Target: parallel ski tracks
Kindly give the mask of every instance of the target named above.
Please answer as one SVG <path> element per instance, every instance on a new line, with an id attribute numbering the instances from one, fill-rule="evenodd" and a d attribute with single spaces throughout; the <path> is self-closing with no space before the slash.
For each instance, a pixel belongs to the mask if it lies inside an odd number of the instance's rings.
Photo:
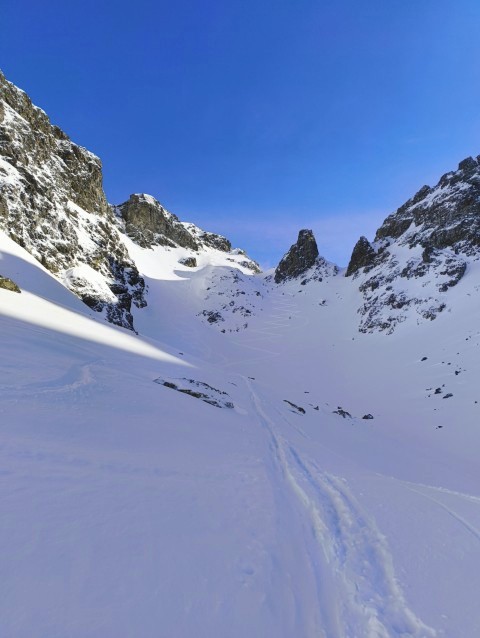
<path id="1" fill-rule="evenodd" d="M 351 492 L 345 481 L 322 470 L 311 460 L 302 455 L 277 432 L 274 419 L 269 416 L 263 402 L 254 390 L 250 380 L 243 378 L 249 389 L 258 420 L 268 434 L 278 473 L 272 480 L 282 480 L 293 497 L 292 511 L 303 511 L 306 533 L 303 542 L 315 573 L 316 593 L 321 620 L 317 635 L 326 638 L 431 638 L 437 635 L 435 631 L 423 623 L 409 607 L 395 575 L 392 557 L 386 540 L 371 517 L 364 511 Z"/>

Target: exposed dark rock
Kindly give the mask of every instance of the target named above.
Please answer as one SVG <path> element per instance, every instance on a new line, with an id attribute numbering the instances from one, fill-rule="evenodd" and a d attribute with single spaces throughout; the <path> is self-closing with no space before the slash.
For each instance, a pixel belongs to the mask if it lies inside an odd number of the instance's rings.
<path id="1" fill-rule="evenodd" d="M 333 413 L 341 416 L 344 418 L 351 418 L 351 414 L 340 406 L 338 406 L 337 410 L 334 410 Z"/>
<path id="2" fill-rule="evenodd" d="M 246 257 L 246 259 L 242 261 L 238 261 L 231 257 L 227 257 L 227 260 L 232 262 L 237 263 L 241 266 L 257 274 L 262 272 L 262 271 L 258 263 L 246 255 L 245 251 L 238 248 L 230 251 L 232 255 L 237 255 L 237 256 L 241 255 Z M 215 236 L 221 239 L 225 239 L 220 236 Z"/>
<path id="3" fill-rule="evenodd" d="M 346 276 L 350 276 L 356 273 L 361 268 L 367 268 L 373 265 L 376 254 L 375 250 L 366 237 L 362 236 L 357 242 L 353 250 L 347 270 L 345 274 Z"/>
<path id="4" fill-rule="evenodd" d="M 154 382 L 168 388 L 201 400 L 215 407 L 233 409 L 234 405 L 230 399 L 228 393 L 217 389 L 207 383 L 185 378 L 176 380 L 177 382 L 170 381 L 159 378 L 154 380 Z"/>
<path id="5" fill-rule="evenodd" d="M 369 413 L 367 414 L 365 414 L 362 418 L 362 419 L 367 420 L 369 420 L 374 419 L 373 415 Z"/>
<path id="6" fill-rule="evenodd" d="M 143 194 L 132 194 L 128 201 L 116 207 L 117 212 L 125 222 L 125 229 L 128 235 L 140 246 L 150 248 L 154 245 L 180 246 L 194 250 L 198 250 L 198 244 L 192 236 L 181 223 L 176 216 L 169 212 L 153 197 Z"/>
<path id="7" fill-rule="evenodd" d="M 205 317 L 206 317 L 207 321 L 211 324 L 220 322 L 225 321 L 221 314 L 217 311 L 209 311 L 205 310 L 200 313 L 199 314 Z"/>
<path id="8" fill-rule="evenodd" d="M 4 277 L 0 275 L 0 288 L 14 292 L 19 293 L 21 293 L 21 289 L 19 287 L 14 281 L 9 278 Z"/>
<path id="9" fill-rule="evenodd" d="M 438 274 L 449 277 L 448 281 L 438 285 L 439 292 L 446 292 L 449 288 L 454 286 L 461 280 L 465 273 L 467 266 L 466 262 L 455 257 L 448 257 L 445 261 L 443 270 L 440 270 Z"/>
<path id="10" fill-rule="evenodd" d="M 132 329 L 132 318 L 127 308 L 132 301 L 139 306 L 147 304 L 143 296 L 145 286 L 116 228 L 112 211 L 107 203 L 102 185 L 102 169 L 100 160 L 90 152 L 74 143 L 57 127 L 52 125 L 44 112 L 33 104 L 26 94 L 10 83 L 0 74 L 0 156 L 5 162 L 0 172 L 0 227 L 15 241 L 30 253 L 67 286 L 95 310 L 104 310 L 109 321 Z M 78 277 L 68 275 L 74 268 L 85 265 L 102 274 L 106 285 L 92 296 L 92 283 L 75 288 L 74 284 Z M 113 282 L 112 292 L 117 284 L 124 284 L 126 279 L 130 279 L 127 290 L 122 288 L 117 299 L 108 291 L 108 282 Z M 83 269 L 84 284 L 88 271 Z"/>
<path id="11" fill-rule="evenodd" d="M 240 249 L 236 249 L 232 250 L 231 242 L 225 237 L 221 235 L 205 231 L 191 223 L 184 222 L 182 224 L 200 246 L 208 247 L 225 252 L 240 255 L 247 257 L 247 263 L 246 267 L 253 270 L 255 266 L 258 267 L 258 264 L 252 260 L 249 260 L 245 252 Z"/>
<path id="12" fill-rule="evenodd" d="M 359 330 L 364 333 L 379 330 L 389 333 L 400 323 L 415 313 L 420 319 L 433 320 L 447 307 L 447 299 L 444 295 L 462 280 L 467 270 L 469 259 L 478 259 L 480 255 L 480 162 L 478 157 L 463 160 L 457 169 L 442 176 L 435 187 L 424 186 L 409 200 L 394 213 L 387 217 L 377 232 L 372 246 L 362 239 L 355 248 L 346 275 L 365 276 L 358 287 L 363 294 L 363 303 L 359 310 L 361 317 Z M 422 278 L 422 284 L 414 289 L 401 281 Z"/>
<path id="13" fill-rule="evenodd" d="M 435 188 L 425 186 L 412 198 L 386 219 L 378 230 L 376 236 L 377 241 L 386 238 L 399 239 L 413 223 L 412 232 L 407 239 L 410 247 L 420 244 L 430 250 L 450 247 L 469 254 L 475 253 L 480 245 L 480 167 L 478 159 L 468 157 L 460 163 L 457 171 L 448 173 L 442 177 Z"/>
<path id="14" fill-rule="evenodd" d="M 258 263 L 252 259 L 248 259 L 250 260 L 246 260 L 239 262 L 238 262 L 240 266 L 252 271 L 253 273 L 258 274 L 262 272 L 262 271 Z"/>
<path id="15" fill-rule="evenodd" d="M 306 413 L 305 409 L 300 406 L 299 406 L 288 400 L 284 400 L 284 402 L 291 406 L 297 413 L 305 414 Z"/>
<path id="16" fill-rule="evenodd" d="M 284 256 L 277 267 L 275 271 L 274 279 L 277 284 L 290 279 L 298 277 L 314 266 L 319 255 L 318 249 L 312 230 L 302 229 L 299 233 L 297 241 Z"/>
<path id="17" fill-rule="evenodd" d="M 188 267 L 192 268 L 197 267 L 197 262 L 196 258 L 192 257 L 187 257 L 179 260 L 179 264 L 180 263 L 185 266 Z"/>
<path id="18" fill-rule="evenodd" d="M 224 236 L 204 231 L 201 231 L 197 238 L 205 245 L 214 248 L 223 252 L 230 252 L 232 248 L 231 242 L 226 238 Z"/>

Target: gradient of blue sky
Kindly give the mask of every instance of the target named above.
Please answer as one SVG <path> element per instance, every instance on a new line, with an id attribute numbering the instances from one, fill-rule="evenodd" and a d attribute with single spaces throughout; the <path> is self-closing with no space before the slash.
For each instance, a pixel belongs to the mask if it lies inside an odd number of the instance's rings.
<path id="1" fill-rule="evenodd" d="M 344 265 L 359 234 L 371 236 L 381 220 L 425 183 L 433 183 L 465 156 L 480 153 L 480 2 L 476 0 L 233 0 L 117 1 L 1 0 L 0 5 L 0 67 L 11 81 L 20 86 L 76 141 L 103 158 L 106 194 L 112 203 L 122 202 L 133 192 L 149 192 L 181 218 L 226 235 L 264 264 L 275 264 L 296 237 L 299 227 L 313 227 L 323 254 Z"/>

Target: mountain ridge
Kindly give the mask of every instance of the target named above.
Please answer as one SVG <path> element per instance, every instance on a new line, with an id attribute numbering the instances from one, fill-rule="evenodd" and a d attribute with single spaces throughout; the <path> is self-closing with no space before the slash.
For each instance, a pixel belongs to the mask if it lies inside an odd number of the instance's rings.
<path id="1" fill-rule="evenodd" d="M 221 236 L 207 232 L 190 223 L 181 221 L 150 195 L 134 194 L 123 204 L 109 205 L 103 191 L 101 162 L 95 155 L 74 143 L 57 127 L 51 124 L 45 112 L 33 105 L 27 95 L 0 75 L 0 227 L 6 230 L 11 238 L 29 251 L 70 290 L 110 322 L 134 330 L 134 316 L 148 305 L 148 287 L 127 246 L 126 237 L 145 250 L 162 249 L 159 259 L 166 259 L 166 251 L 179 249 L 178 264 L 188 269 L 197 269 L 199 253 L 211 254 L 214 263 L 220 253 L 222 263 L 261 277 L 257 289 L 264 284 L 259 265 Z M 354 247 L 347 269 L 343 271 L 320 256 L 312 230 L 300 230 L 298 239 L 280 261 L 272 277 L 277 286 L 298 279 L 302 285 L 340 274 L 350 279 L 358 291 L 359 332 L 381 331 L 389 334 L 407 319 L 432 320 L 449 307 L 449 290 L 461 282 L 472 260 L 477 260 L 480 248 L 480 157 L 463 159 L 457 170 L 444 174 L 435 187 L 424 186 L 409 200 L 386 218 L 377 231 L 373 243 L 362 236 Z M 198 313 L 210 324 L 222 322 L 224 313 L 236 312 L 244 319 L 257 311 L 254 303 L 240 306 L 234 298 L 227 305 L 210 294 L 209 305 Z M 233 271 L 228 277 L 239 296 L 249 295 L 250 285 Z M 248 321 L 234 325 L 235 330 L 248 327 Z M 413 283 L 421 279 L 421 290 Z"/>
<path id="2" fill-rule="evenodd" d="M 477 635 L 480 580 L 479 359 L 480 267 L 474 239 L 435 245 L 435 205 L 448 201 L 446 215 L 455 222 L 455 206 L 470 190 L 469 168 L 435 194 L 427 190 L 400 214 L 375 241 L 361 240 L 348 274 L 320 256 L 312 233 L 305 228 L 284 258 L 281 281 L 274 283 L 274 271 L 255 274 L 255 264 L 225 239 L 180 221 L 154 198 L 136 193 L 122 206 L 105 208 L 98 196 L 98 162 L 50 129 L 35 131 L 24 117 L 5 108 L 1 125 L 0 198 L 5 204 L 0 231 L 0 418 L 2 482 L 0 634 L 7 636 L 57 636 L 117 638 L 170 636 L 243 638 L 247 636 L 424 638 Z M 83 175 L 91 187 L 79 206 L 74 183 Z M 80 301 L 92 292 L 105 306 L 98 312 Z M 118 310 L 117 325 L 107 322 L 108 309 Z M 109 257 L 117 255 L 122 271 L 114 272 Z M 139 279 L 133 284 L 122 283 L 121 274 Z M 62 153 L 78 174 L 71 177 Z M 134 323 L 128 325 L 128 302 Z"/>
<path id="3" fill-rule="evenodd" d="M 233 250 L 227 238 L 203 231 L 192 224 L 183 224 L 150 195 L 134 195 L 125 203 L 115 206 L 108 204 L 102 185 L 102 165 L 98 157 L 75 143 L 59 128 L 51 123 L 46 113 L 32 103 L 27 94 L 8 81 L 0 71 L 0 225 L 14 241 L 26 249 L 93 310 L 103 315 L 109 322 L 134 330 L 133 311 L 146 307 L 148 294 L 144 280 L 130 256 L 123 237 L 124 232 L 146 249 L 158 245 L 186 248 L 194 253 L 211 249 L 229 253 Z M 259 266 L 243 253 L 242 265 L 255 272 L 259 271 Z"/>

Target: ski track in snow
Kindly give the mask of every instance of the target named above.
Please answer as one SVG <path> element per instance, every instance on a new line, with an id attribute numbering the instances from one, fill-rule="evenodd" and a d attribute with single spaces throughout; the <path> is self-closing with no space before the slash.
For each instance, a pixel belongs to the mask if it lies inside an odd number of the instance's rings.
<path id="1" fill-rule="evenodd" d="M 65 393 L 72 392 L 92 384 L 94 380 L 92 372 L 92 366 L 100 361 L 96 359 L 83 364 L 75 364 L 69 367 L 69 369 L 57 378 L 24 384 L 4 385 L 0 386 L 0 392 L 16 393 L 32 395 L 55 393 Z"/>
<path id="2" fill-rule="evenodd" d="M 385 538 L 378 529 L 374 520 L 364 513 L 349 489 L 345 481 L 320 470 L 316 464 L 300 456 L 297 450 L 277 433 L 274 421 L 268 415 L 259 396 L 255 392 L 250 381 L 243 377 L 248 388 L 260 423 L 268 433 L 271 443 L 271 448 L 280 471 L 307 517 L 310 534 L 305 540 L 317 583 L 317 597 L 322 624 L 317 630 L 326 638 L 392 638 L 396 637 L 431 638 L 437 635 L 433 629 L 425 625 L 408 606 L 395 574 L 392 558 Z"/>
<path id="3" fill-rule="evenodd" d="M 432 502 L 445 511 L 461 525 L 466 530 L 471 534 L 480 542 L 480 530 L 467 521 L 465 518 L 457 513 L 450 507 L 431 495 L 424 493 L 421 488 L 428 489 L 437 489 L 435 488 L 430 488 L 420 485 L 416 488 L 413 487 L 407 484 L 406 487 L 411 491 L 423 497 Z M 438 491 L 459 497 L 460 496 L 464 498 L 466 495 L 461 494 L 448 490 L 438 489 Z M 472 497 L 469 500 L 479 501 L 473 497 Z"/>
<path id="4" fill-rule="evenodd" d="M 460 498 L 480 505 L 480 497 L 453 490 L 448 489 L 444 487 L 433 486 L 421 483 L 414 483 L 402 480 L 396 479 L 392 477 L 395 480 L 400 482 L 406 486 L 412 488 L 421 488 L 434 491 L 448 495 Z"/>

